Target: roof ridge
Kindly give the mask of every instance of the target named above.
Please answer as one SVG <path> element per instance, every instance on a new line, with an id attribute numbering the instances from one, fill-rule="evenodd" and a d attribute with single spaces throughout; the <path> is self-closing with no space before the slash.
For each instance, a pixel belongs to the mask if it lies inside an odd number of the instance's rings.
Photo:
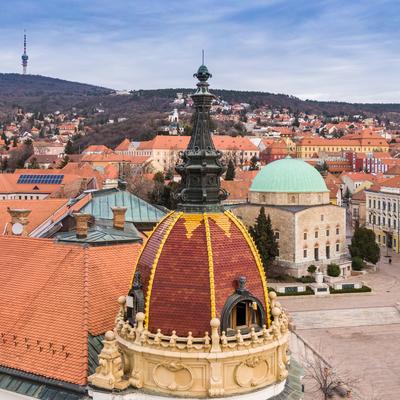
<path id="1" fill-rule="evenodd" d="M 89 246 L 85 246 L 83 249 L 84 277 L 83 286 L 83 294 L 84 298 L 83 307 L 83 325 L 85 338 L 86 338 L 84 347 L 83 348 L 83 372 L 86 380 L 88 368 L 88 351 L 89 329 L 89 304 L 90 298 L 89 275 L 89 256 L 88 252 Z"/>

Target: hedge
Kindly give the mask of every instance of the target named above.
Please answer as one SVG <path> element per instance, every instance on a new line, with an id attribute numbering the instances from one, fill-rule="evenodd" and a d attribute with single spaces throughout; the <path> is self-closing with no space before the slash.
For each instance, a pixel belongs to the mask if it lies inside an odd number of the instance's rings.
<path id="1" fill-rule="evenodd" d="M 362 286 L 361 288 L 357 289 L 356 288 L 350 289 L 346 289 L 336 290 L 332 288 L 330 288 L 330 293 L 333 294 L 337 294 L 354 293 L 371 292 L 372 290 L 370 287 L 366 286 Z"/>
<path id="2" fill-rule="evenodd" d="M 279 297 L 282 296 L 292 296 L 309 295 L 313 295 L 314 293 L 312 289 L 310 289 L 307 285 L 306 290 L 307 291 L 300 292 L 284 293 L 280 293 L 276 291 L 276 290 L 272 288 L 268 288 L 268 292 L 275 292 Z"/>

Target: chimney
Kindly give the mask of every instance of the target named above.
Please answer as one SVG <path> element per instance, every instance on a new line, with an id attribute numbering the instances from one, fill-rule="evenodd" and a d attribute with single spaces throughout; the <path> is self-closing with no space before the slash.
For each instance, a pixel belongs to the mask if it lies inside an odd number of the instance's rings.
<path id="1" fill-rule="evenodd" d="M 128 208 L 124 207 L 111 207 L 113 214 L 113 227 L 116 229 L 123 230 L 125 225 L 125 214 Z"/>
<path id="2" fill-rule="evenodd" d="M 75 213 L 72 215 L 74 215 L 76 223 L 76 237 L 80 239 L 85 238 L 87 237 L 88 233 L 88 223 L 91 217 L 91 215 L 90 214 L 80 213 Z"/>
<path id="3" fill-rule="evenodd" d="M 80 189 L 82 193 L 88 189 L 88 179 L 86 178 L 82 178 L 81 183 Z"/>
<path id="4" fill-rule="evenodd" d="M 31 212 L 31 210 L 25 209 L 17 209 L 8 207 L 7 210 L 11 217 L 11 225 L 12 223 L 11 231 L 13 235 L 22 236 L 27 236 L 28 234 L 26 228 L 26 227 L 29 222 L 29 221 L 28 217 Z"/>
<path id="5" fill-rule="evenodd" d="M 65 184 L 61 184 L 60 187 L 59 194 L 60 192 L 60 198 L 64 198 L 66 197 L 65 194 Z"/>

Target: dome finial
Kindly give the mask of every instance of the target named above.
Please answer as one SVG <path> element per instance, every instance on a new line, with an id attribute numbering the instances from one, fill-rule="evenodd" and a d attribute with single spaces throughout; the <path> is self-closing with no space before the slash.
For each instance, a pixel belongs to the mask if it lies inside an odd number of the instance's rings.
<path id="1" fill-rule="evenodd" d="M 226 191 L 220 187 L 220 178 L 225 169 L 220 160 L 222 156 L 221 152 L 216 150 L 212 138 L 210 112 L 212 101 L 216 98 L 213 94 L 209 92 L 207 81 L 211 76 L 206 66 L 202 64 L 194 76 L 199 80 L 196 92 L 191 96 L 193 100 L 195 111 L 193 117 L 193 129 L 190 141 L 187 148 L 183 153 L 182 158 L 183 162 L 176 167 L 176 171 L 182 176 L 181 184 L 182 188 L 178 196 L 180 200 L 178 208 L 200 212 L 207 210 L 221 211 L 222 207 L 220 201 L 225 199 L 227 195 Z"/>

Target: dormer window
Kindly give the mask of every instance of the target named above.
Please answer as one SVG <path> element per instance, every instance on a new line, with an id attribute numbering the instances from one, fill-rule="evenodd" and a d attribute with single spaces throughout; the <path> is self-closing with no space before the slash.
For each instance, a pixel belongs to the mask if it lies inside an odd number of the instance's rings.
<path id="1" fill-rule="evenodd" d="M 233 336 L 240 330 L 242 334 L 248 333 L 253 326 L 256 331 L 261 329 L 265 321 L 265 314 L 264 307 L 261 302 L 246 289 L 246 278 L 241 276 L 238 280 L 238 287 L 235 292 L 235 293 L 229 296 L 222 311 L 221 318 L 221 331 L 225 331 L 226 335 Z"/>
<path id="2" fill-rule="evenodd" d="M 136 271 L 134 275 L 134 279 L 133 283 L 126 300 L 127 310 L 127 318 L 133 327 L 135 321 L 136 313 L 144 311 L 144 297 L 141 280 L 141 275 L 139 271 Z"/>

